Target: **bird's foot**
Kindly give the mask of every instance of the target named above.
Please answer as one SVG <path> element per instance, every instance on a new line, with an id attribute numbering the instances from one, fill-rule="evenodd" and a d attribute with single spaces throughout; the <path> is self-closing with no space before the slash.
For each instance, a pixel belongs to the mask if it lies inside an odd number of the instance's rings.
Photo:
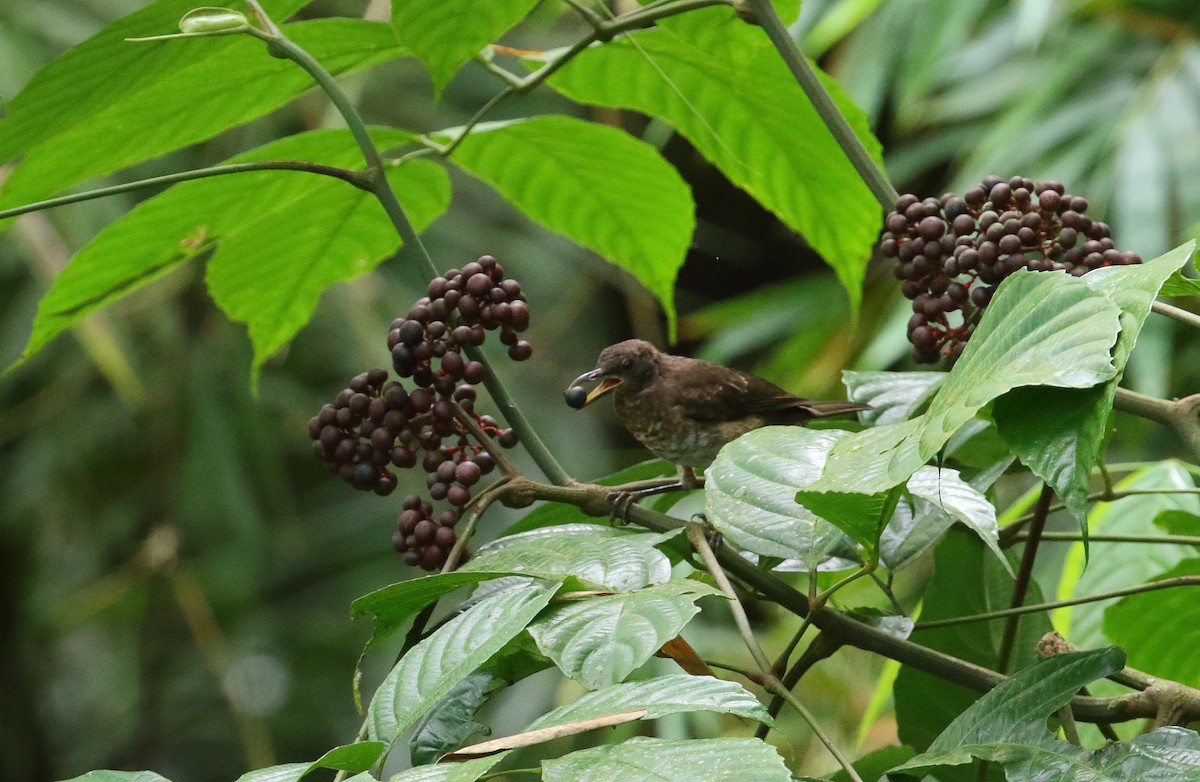
<path id="1" fill-rule="evenodd" d="M 697 513 L 692 516 L 692 520 L 703 525 L 706 530 L 706 540 L 710 549 L 715 552 L 719 550 L 723 544 L 723 535 L 707 518 L 705 514 L 701 513 Z"/>
<path id="2" fill-rule="evenodd" d="M 627 523 L 625 517 L 633 504 L 645 498 L 682 490 L 686 488 L 681 481 L 669 479 L 665 482 L 658 480 L 626 484 L 616 487 L 614 493 L 610 495 L 612 502 L 609 518 L 611 526 L 619 526 Z"/>

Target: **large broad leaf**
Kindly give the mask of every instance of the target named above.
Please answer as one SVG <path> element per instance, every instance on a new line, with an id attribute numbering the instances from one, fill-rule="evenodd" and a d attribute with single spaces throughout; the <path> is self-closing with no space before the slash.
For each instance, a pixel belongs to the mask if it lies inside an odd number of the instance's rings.
<path id="1" fill-rule="evenodd" d="M 559 586 L 557 582 L 539 582 L 496 594 L 479 602 L 441 627 L 410 650 L 395 666 L 378 688 L 367 710 L 368 737 L 390 744 L 457 684 L 482 665 L 522 630 L 544 608 Z"/>
<path id="2" fill-rule="evenodd" d="M 538 0 L 414 0 L 392 0 L 392 25 L 397 36 L 428 68 L 438 93 L 450 81 L 461 66 L 526 16 Z"/>
<path id="3" fill-rule="evenodd" d="M 1052 487 L 1071 513 L 1083 524 L 1091 469 L 1099 457 L 1117 386 L 1154 300 L 1165 281 L 1185 264 L 1194 251 L 1195 242 L 1189 242 L 1146 264 L 1103 268 L 1085 275 L 1083 279 L 1090 287 L 1112 300 L 1121 310 L 1120 320 L 1121 332 L 1113 351 L 1113 361 L 1117 374 L 1104 385 L 1080 390 L 1017 388 L 997 400 L 992 411 L 998 430 L 1016 456 L 1040 478 Z"/>
<path id="4" fill-rule="evenodd" d="M 375 764 L 385 749 L 385 744 L 375 741 L 366 741 L 334 748 L 312 763 L 288 763 L 251 771 L 238 778 L 237 782 L 296 782 L 314 770 L 321 768 L 358 773 L 365 771 Z"/>
<path id="5" fill-rule="evenodd" d="M 1128 653 L 1130 666 L 1155 676 L 1179 682 L 1194 687 L 1200 686 L 1200 672 L 1197 668 L 1195 650 L 1200 647 L 1200 603 L 1194 585 L 1129 595 L 1105 609 L 1103 624 L 1104 633 Z M 1157 574 L 1150 580 L 1158 581 L 1178 577 L 1200 575 L 1200 559 L 1188 559 L 1168 570 Z"/>
<path id="6" fill-rule="evenodd" d="M 1044 725 L 1048 716 L 1070 701 L 1080 688 L 1120 669 L 1125 661 L 1120 649 L 1108 648 L 1084 652 L 1059 655 L 1040 662 L 1008 679 L 986 694 L 964 712 L 930 745 L 928 750 L 895 769 L 899 771 L 961 765 L 976 757 L 1008 764 L 1037 758 L 1038 762 L 1053 763 L 1043 756 L 1056 754 L 1063 758 L 1086 756 L 1086 751 L 1064 742 L 1055 741 Z M 1084 779 L 1076 776 L 1053 776 L 1045 779 Z"/>
<path id="7" fill-rule="evenodd" d="M 810 571 L 831 554 L 849 547 L 849 539 L 840 529 L 795 501 L 796 491 L 818 479 L 830 448 L 847 433 L 839 430 L 812 430 L 799 427 L 763 427 L 738 438 L 724 447 L 706 472 L 706 514 L 713 526 L 737 546 L 758 554 L 800 560 Z"/>
<path id="8" fill-rule="evenodd" d="M 732 738 L 675 741 L 640 737 L 634 737 L 619 744 L 596 747 L 572 753 L 543 763 L 543 779 L 547 782 L 615 782 L 634 779 L 664 782 L 695 782 L 699 780 L 743 779 L 758 782 L 791 782 L 792 777 L 775 749 L 761 740 Z"/>
<path id="9" fill-rule="evenodd" d="M 233 318 L 247 323 L 256 349 L 256 369 L 308 320 L 321 294 L 330 284 L 365 273 L 396 247 L 399 241 L 384 211 L 370 195 L 338 180 L 300 172 L 260 171 L 184 182 L 137 206 L 79 250 L 42 300 L 22 359 L 27 358 L 87 314 L 106 305 L 215 246 L 206 277 L 216 302 Z M 351 167 L 361 166 L 361 158 L 348 130 L 315 131 L 285 138 L 234 158 L 229 162 L 288 159 Z M 412 161 L 389 172 L 389 179 L 414 223 L 423 228 L 444 210 L 449 202 L 449 182 L 444 170 L 428 161 Z M 381 143 L 397 143 L 410 137 L 400 131 L 380 130 L 374 134 Z"/>
<path id="10" fill-rule="evenodd" d="M 176 78 L 180 71 L 204 59 L 229 57 L 227 49 L 236 45 L 234 38 L 218 38 L 165 45 L 141 45 L 128 42 L 126 38 L 150 36 L 173 31 L 182 16 L 197 5 L 193 0 L 156 0 L 145 7 L 112 22 L 90 38 L 78 44 L 39 70 L 7 106 L 7 115 L 0 125 L 0 161 L 6 161 L 43 141 L 77 125 L 86 124 L 94 116 L 137 93 Z M 263 0 L 262 5 L 273 18 L 280 22 L 309 0 Z"/>
<path id="11" fill-rule="evenodd" d="M 909 419 L 936 392 L 948 375 L 943 372 L 933 372 L 843 371 L 842 376 L 849 400 L 871 405 L 871 409 L 859 412 L 860 420 L 875 426 L 897 423 Z"/>
<path id="12" fill-rule="evenodd" d="M 670 578 L 670 562 L 664 554 L 653 547 L 663 539 L 657 535 L 611 535 L 607 530 L 589 525 L 571 525 L 563 527 L 547 527 L 498 539 L 481 548 L 477 555 L 457 572 L 466 573 L 477 571 L 508 571 L 547 578 L 574 579 L 585 589 L 626 591 L 665 582 Z"/>
<path id="13" fill-rule="evenodd" d="M 925 501 L 955 520 L 962 523 L 978 535 L 996 556 L 998 560 L 1010 575 L 1014 575 L 998 543 L 998 527 L 995 508 L 981 492 L 963 480 L 955 469 L 924 467 L 915 472 L 906 485 L 907 491 L 913 496 Z"/>
<path id="14" fill-rule="evenodd" d="M 434 762 L 443 755 L 464 745 L 468 739 L 475 735 L 490 735 L 490 727 L 475 721 L 474 716 L 493 691 L 502 686 L 504 682 L 486 670 L 480 670 L 471 674 L 456 685 L 416 723 L 409 744 L 411 762 L 417 765 Z"/>
<path id="15" fill-rule="evenodd" d="M 144 771 L 93 770 L 64 782 L 169 782 L 166 778 L 154 772 Z"/>
<path id="16" fill-rule="evenodd" d="M 529 731 L 639 709 L 646 709 L 645 719 L 655 719 L 674 713 L 693 711 L 705 711 L 731 714 L 769 724 L 773 722 L 766 710 L 754 696 L 737 683 L 706 676 L 676 674 L 651 679 L 647 681 L 622 683 L 586 694 L 574 702 L 557 708 L 534 721 L 525 729 Z"/>
<path id="17" fill-rule="evenodd" d="M 388 782 L 475 782 L 506 757 L 508 753 L 500 753 L 492 756 L 474 759 L 459 763 L 446 763 L 416 767 L 398 773 L 389 778 Z"/>
<path id="18" fill-rule="evenodd" d="M 953 528 L 937 546 L 934 561 L 934 577 L 925 590 L 921 620 L 932 620 L 971 615 L 1010 607 L 1013 580 L 975 536 Z M 923 751 L 943 729 L 979 698 L 978 693 L 907 666 L 902 666 L 893 685 L 898 734 L 902 742 Z M 1006 619 L 944 627 L 913 630 L 910 641 L 988 668 L 995 668 Z M 1043 615 L 1021 617 L 1009 669 L 1016 670 L 1033 661 L 1036 641 L 1052 627 Z M 964 782 L 975 782 L 975 771 L 947 770 L 945 779 Z M 1036 584 L 1031 582 L 1026 603 L 1042 602 L 1042 597 Z"/>
<path id="19" fill-rule="evenodd" d="M 729 8 L 708 8 L 660 21 L 655 29 L 640 31 L 583 52 L 548 80 L 548 85 L 579 102 L 633 109 L 668 121 L 726 175 L 807 240 L 836 272 L 856 310 L 867 259 L 878 234 L 881 210 L 760 28 L 744 24 Z M 835 83 L 825 77 L 824 84 L 876 160 L 880 147 L 872 136 L 865 118 Z"/>
<path id="20" fill-rule="evenodd" d="M 1084 281 L 1062 273 L 1021 271 L 1003 280 L 962 355 L 923 415 L 908 421 L 874 428 L 842 438 L 831 450 L 821 478 L 809 490 L 871 494 L 886 491 L 904 481 L 939 451 L 952 435 L 992 399 L 1018 386 L 1041 385 L 1082 388 L 1093 386 L 1115 376 L 1110 353 L 1118 335 L 1120 309 L 1106 297 L 1093 291 Z"/>
<path id="21" fill-rule="evenodd" d="M 120 169 L 210 137 L 230 127 L 264 115 L 313 86 L 312 78 L 294 63 L 270 56 L 262 42 L 245 35 L 145 43 L 125 43 L 130 47 L 179 47 L 188 51 L 194 59 L 137 90 L 119 93 L 112 102 L 99 107 L 31 147 L 0 191 L 0 209 L 38 200 L 79 182 Z M 353 71 L 404 54 L 386 24 L 344 19 L 324 19 L 286 25 L 284 30 L 334 74 Z M 103 68 L 110 79 L 123 84 L 126 71 L 116 72 Z M 40 111 L 59 105 L 52 101 Z"/>
<path id="22" fill-rule="evenodd" d="M 571 601 L 554 607 L 528 628 L 542 653 L 551 658 L 565 674 L 593 690 L 617 684 L 650 658 L 665 643 L 676 636 L 698 611 L 695 601 L 701 597 L 722 594 L 717 590 L 697 581 L 677 580 L 635 591 Z"/>
<path id="23" fill-rule="evenodd" d="M 452 154 L 452 161 L 489 184 L 532 219 L 590 249 L 630 272 L 661 302 L 667 314 L 672 338 L 675 330 L 674 283 L 695 228 L 694 203 L 689 188 L 677 172 L 651 146 L 618 129 L 565 116 L 544 116 L 520 121 L 493 123 L 477 126 Z"/>

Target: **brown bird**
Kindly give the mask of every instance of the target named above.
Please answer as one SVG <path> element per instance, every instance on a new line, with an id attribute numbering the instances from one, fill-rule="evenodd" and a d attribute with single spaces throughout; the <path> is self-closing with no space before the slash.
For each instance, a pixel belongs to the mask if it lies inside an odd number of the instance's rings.
<path id="1" fill-rule="evenodd" d="M 767 425 L 799 425 L 813 419 L 869 409 L 869 405 L 838 401 L 813 401 L 792 394 L 759 377 L 710 362 L 665 354 L 643 340 L 628 340 L 605 348 L 599 355 L 596 368 L 577 377 L 565 394 L 568 405 L 579 409 L 610 392 L 615 392 L 615 411 L 630 433 L 654 454 L 683 468 L 683 485 L 696 485 L 695 471 L 706 468 L 725 444 L 752 430 Z M 581 383 L 600 380 L 591 392 L 584 395 Z"/>

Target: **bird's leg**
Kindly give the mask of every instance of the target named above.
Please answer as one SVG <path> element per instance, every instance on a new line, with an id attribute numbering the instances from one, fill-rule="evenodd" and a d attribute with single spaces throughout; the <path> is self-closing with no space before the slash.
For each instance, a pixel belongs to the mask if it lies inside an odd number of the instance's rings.
<path id="1" fill-rule="evenodd" d="M 697 479 L 692 469 L 684 467 L 681 477 L 677 479 L 662 478 L 633 482 L 614 487 L 613 505 L 610 514 L 610 523 L 616 526 L 619 519 L 623 518 L 632 504 L 647 497 L 703 487 L 703 479 Z"/>

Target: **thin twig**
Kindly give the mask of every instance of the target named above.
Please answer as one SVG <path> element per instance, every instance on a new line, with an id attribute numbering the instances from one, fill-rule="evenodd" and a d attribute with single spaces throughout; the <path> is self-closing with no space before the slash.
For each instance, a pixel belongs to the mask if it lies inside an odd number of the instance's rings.
<path id="1" fill-rule="evenodd" d="M 1184 309 L 1157 300 L 1152 303 L 1151 307 L 1152 311 L 1178 321 L 1194 328 L 1200 328 L 1200 315 Z"/>
<path id="2" fill-rule="evenodd" d="M 820 726 L 813 715 L 800 701 L 797 697 L 780 682 L 772 677 L 766 681 L 766 688 L 774 694 L 779 696 L 799 714 L 814 732 L 818 739 L 835 758 L 849 777 L 856 782 L 864 782 L 851 763 L 841 752 Z"/>
<path id="3" fill-rule="evenodd" d="M 693 547 L 700 555 L 706 567 L 724 594 L 729 598 L 731 611 L 736 626 L 751 654 L 764 673 L 770 673 L 771 663 L 763 648 L 754 635 L 744 610 L 731 584 L 706 539 L 707 530 L 703 525 L 690 521 L 686 527 L 686 534 Z"/>
<path id="4" fill-rule="evenodd" d="M 1086 539 L 1090 542 L 1104 542 L 1146 544 L 1162 544 L 1200 546 L 1200 536 L 1174 535 L 1130 535 L 1108 534 L 1089 534 Z M 1081 533 L 1065 532 L 1042 532 L 1041 539 L 1045 542 L 1082 542 L 1084 537 Z M 1028 536 L 1025 532 L 1014 537 L 1015 542 L 1027 540 Z"/>
<path id="5" fill-rule="evenodd" d="M 1040 494 L 1034 507 L 1034 517 L 1028 533 L 1028 540 L 1024 549 L 1012 593 L 1010 608 L 1019 608 L 1023 603 L 1032 579 L 1032 573 L 1041 537 L 1048 517 L 1050 504 L 1054 497 L 1054 492 L 1048 484 L 1043 483 Z M 1013 649 L 1020 618 L 1020 614 L 1012 614 L 1007 619 L 999 646 L 997 661 L 997 671 L 1006 674 Z"/>

